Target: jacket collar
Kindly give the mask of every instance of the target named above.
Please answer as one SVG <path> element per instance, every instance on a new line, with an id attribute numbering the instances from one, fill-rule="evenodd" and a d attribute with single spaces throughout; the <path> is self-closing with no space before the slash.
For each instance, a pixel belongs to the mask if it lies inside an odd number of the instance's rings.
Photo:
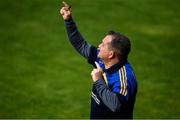
<path id="1" fill-rule="evenodd" d="M 117 63 L 113 65 L 109 68 L 104 70 L 104 72 L 111 74 L 112 73 L 118 70 L 129 61 L 126 60 L 125 61 Z"/>

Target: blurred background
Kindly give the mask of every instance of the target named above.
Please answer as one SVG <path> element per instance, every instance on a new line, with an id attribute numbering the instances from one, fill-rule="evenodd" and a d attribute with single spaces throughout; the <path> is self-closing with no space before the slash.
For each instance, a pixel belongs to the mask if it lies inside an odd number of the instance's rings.
<path id="1" fill-rule="evenodd" d="M 0 3 L 0 118 L 81 118 L 89 118 L 92 80 L 90 74 L 92 68 L 83 57 L 76 52 L 68 41 L 62 17 L 59 14 L 62 0 L 1 0 Z M 180 105 L 179 101 L 180 97 L 179 90 L 180 77 L 179 72 L 180 62 L 179 64 L 180 30 L 180 0 L 90 0 L 78 0 L 74 1 L 68 0 L 66 2 L 72 6 L 74 19 L 80 31 L 89 43 L 97 46 L 109 30 L 113 30 L 121 32 L 130 37 L 132 44 L 132 51 L 129 57 L 129 61 L 133 65 L 138 81 L 138 91 L 134 113 L 134 118 L 154 118 L 158 119 L 167 118 L 180 118 Z"/>

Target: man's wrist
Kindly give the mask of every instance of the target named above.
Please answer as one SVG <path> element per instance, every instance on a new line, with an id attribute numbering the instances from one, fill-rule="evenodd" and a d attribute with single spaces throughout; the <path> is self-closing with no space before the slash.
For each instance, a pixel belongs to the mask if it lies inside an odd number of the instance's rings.
<path id="1" fill-rule="evenodd" d="M 102 79 L 97 79 L 99 80 L 95 80 L 94 83 L 94 84 L 98 84 L 100 81 L 100 83 L 105 81 Z"/>
<path id="2" fill-rule="evenodd" d="M 72 17 L 68 17 L 70 18 L 64 19 L 65 22 L 69 22 L 72 21 Z"/>
<path id="3" fill-rule="evenodd" d="M 64 23 L 69 26 L 70 25 L 74 24 L 73 18 L 71 17 L 70 19 L 66 20 L 64 20 Z"/>

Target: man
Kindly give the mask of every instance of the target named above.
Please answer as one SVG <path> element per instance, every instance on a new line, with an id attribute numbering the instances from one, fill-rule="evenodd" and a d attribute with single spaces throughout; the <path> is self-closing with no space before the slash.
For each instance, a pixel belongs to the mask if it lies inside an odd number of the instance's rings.
<path id="1" fill-rule="evenodd" d="M 90 118 L 93 119 L 132 119 L 133 115 L 133 110 L 135 102 L 136 95 L 137 89 L 137 84 L 135 76 L 132 68 L 130 64 L 127 60 L 129 52 L 130 52 L 131 46 L 129 39 L 125 36 L 117 32 L 111 31 L 106 35 L 102 42 L 99 46 L 99 49 L 87 43 L 81 35 L 78 30 L 72 18 L 72 14 L 71 7 L 67 3 L 63 2 L 64 6 L 61 8 L 60 13 L 64 19 L 69 39 L 72 44 L 77 51 L 88 60 L 87 61 L 95 67 L 91 73 L 93 81 L 92 97 L 91 104 L 91 111 Z"/>

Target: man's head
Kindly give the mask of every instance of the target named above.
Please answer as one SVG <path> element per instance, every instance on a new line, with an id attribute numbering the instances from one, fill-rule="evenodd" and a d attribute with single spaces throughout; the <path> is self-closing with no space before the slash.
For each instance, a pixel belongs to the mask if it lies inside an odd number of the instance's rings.
<path id="1" fill-rule="evenodd" d="M 117 59 L 119 62 L 123 62 L 123 61 L 127 60 L 128 56 L 129 53 L 131 49 L 131 45 L 129 39 L 125 36 L 117 32 L 111 31 L 109 31 L 107 35 L 105 37 L 100 45 L 99 44 L 100 51 L 98 55 L 98 57 L 102 58 L 104 61 L 108 61 L 113 59 Z"/>

